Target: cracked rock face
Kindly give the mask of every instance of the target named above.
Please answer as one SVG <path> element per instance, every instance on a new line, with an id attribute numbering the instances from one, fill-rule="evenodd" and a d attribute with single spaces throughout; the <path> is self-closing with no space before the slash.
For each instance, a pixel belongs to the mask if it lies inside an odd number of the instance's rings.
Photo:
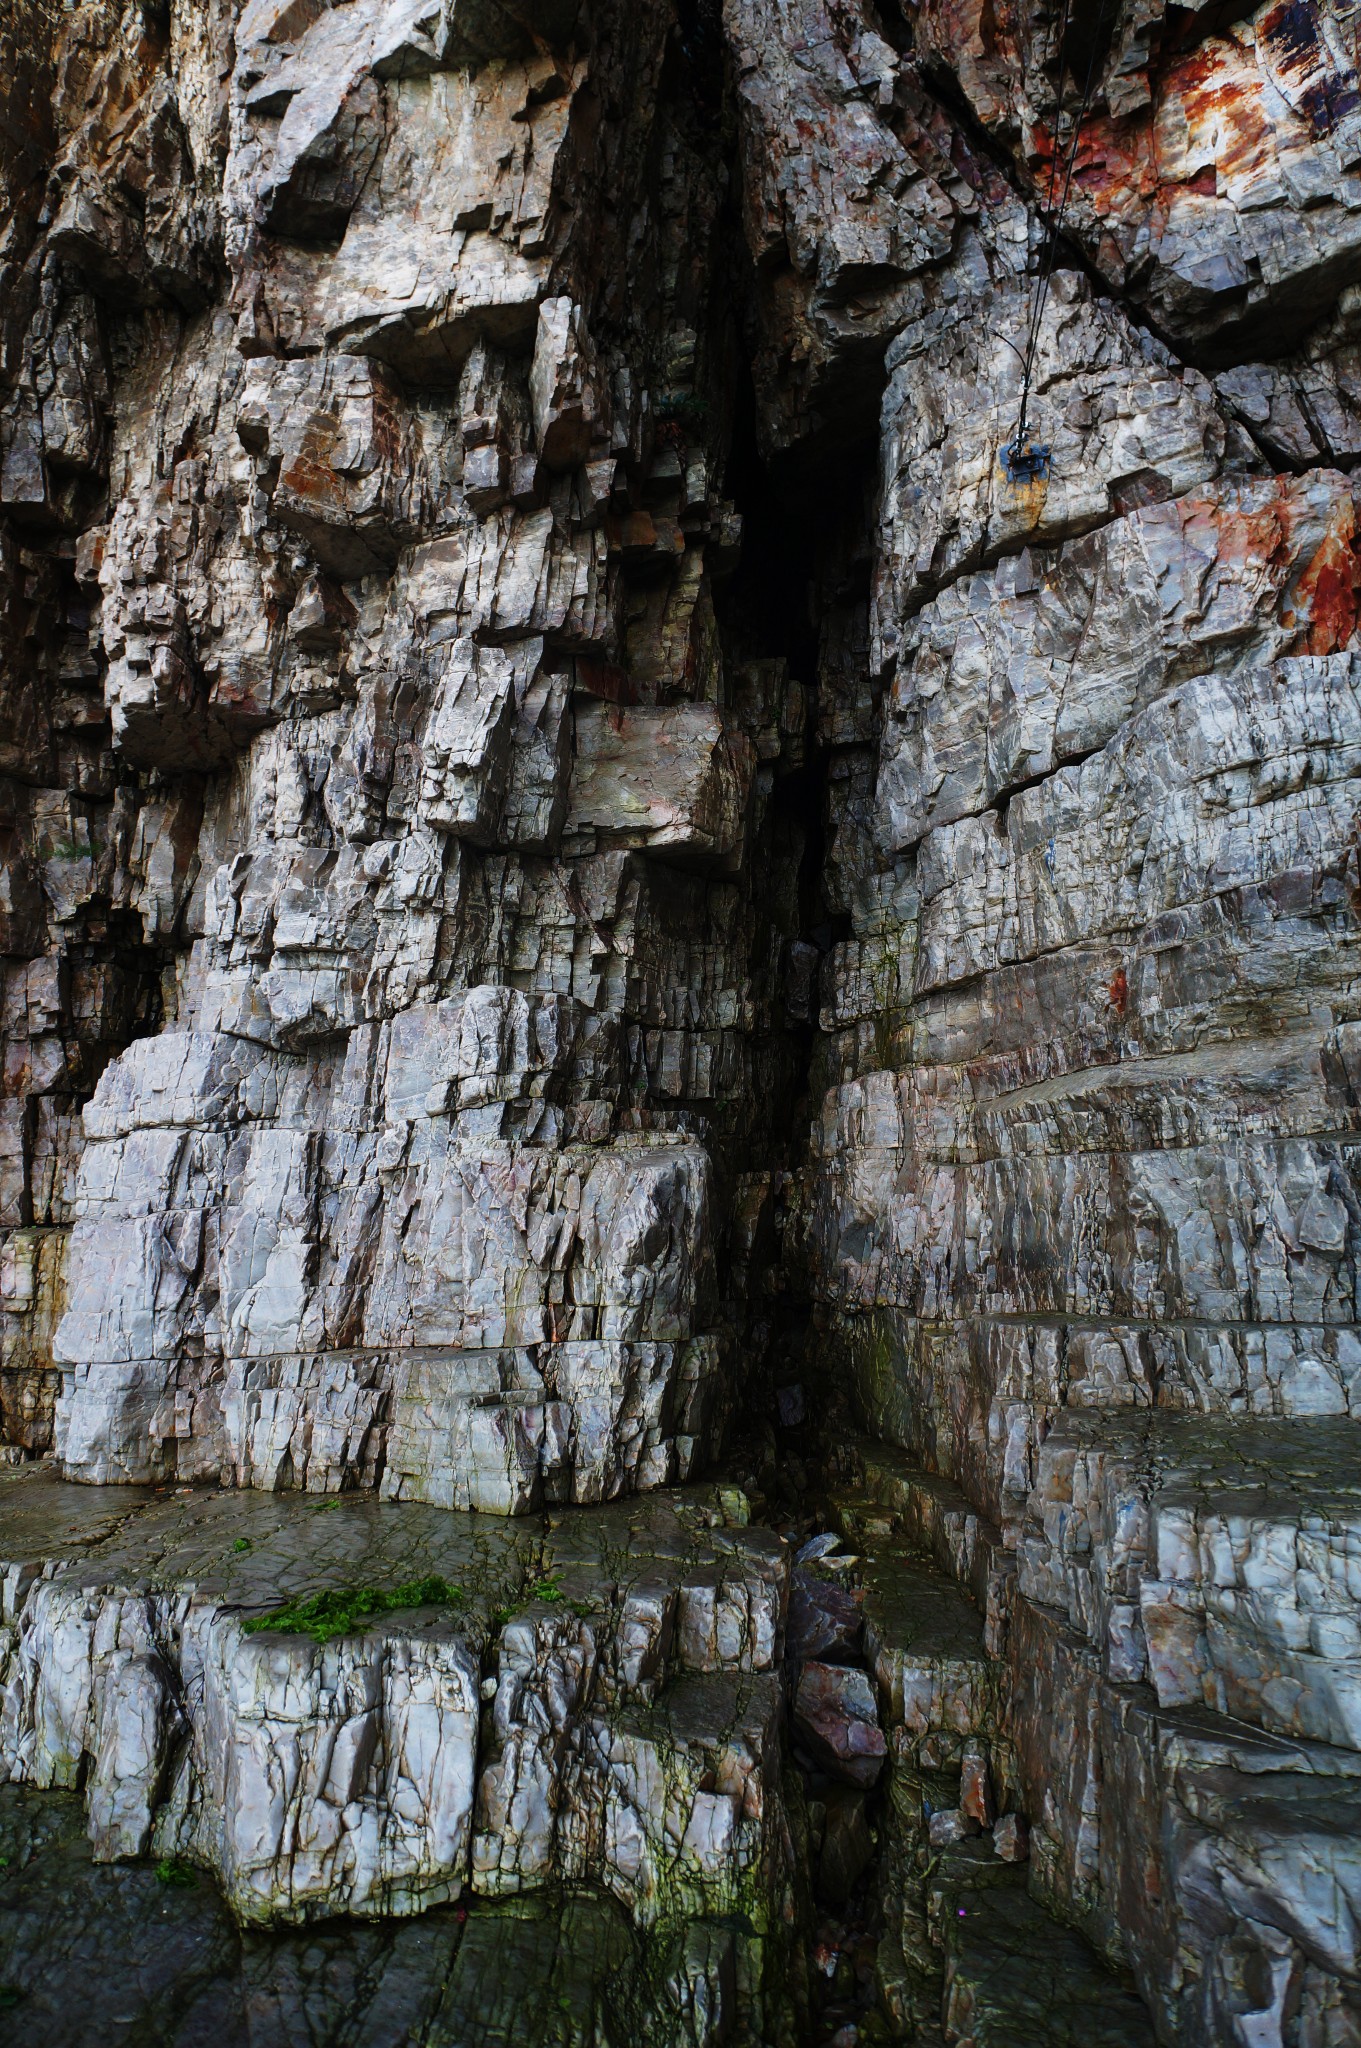
<path id="1" fill-rule="evenodd" d="M 250 1491 L 160 1496 L 137 1490 L 106 1516 L 83 1517 L 79 1490 L 31 1471 L 6 1475 L 0 1767 L 11 1784 L 83 1789 L 94 1859 L 188 1857 L 217 1876 L 225 1903 L 242 1925 L 295 1924 L 333 1916 L 406 1917 L 461 1897 L 530 1894 L 566 1881 L 615 1896 L 638 1928 L 739 1911 L 757 1939 L 790 1880 L 781 1824 L 778 1660 L 788 1588 L 787 1551 L 765 1530 L 728 1525 L 716 1496 L 659 1494 L 645 1509 L 603 1508 L 541 1533 L 511 1521 L 369 1502 L 275 1505 Z M 287 1606 L 361 1577 L 373 1588 L 414 1587 L 398 1613 L 327 1636 L 289 1625 Z"/>
<path id="2" fill-rule="evenodd" d="M 578 2044 L 1108 2043 L 1123 2048 L 1354 2048 L 1361 2039 L 1358 974 L 1361 741 L 1361 10 L 1354 1 L 514 0 L 35 0 L 0 16 L 0 1826 L 0 2001 L 26 2000 L 25 2039 L 61 2041 L 51 1916 L 108 2024 L 215 2042 Z"/>

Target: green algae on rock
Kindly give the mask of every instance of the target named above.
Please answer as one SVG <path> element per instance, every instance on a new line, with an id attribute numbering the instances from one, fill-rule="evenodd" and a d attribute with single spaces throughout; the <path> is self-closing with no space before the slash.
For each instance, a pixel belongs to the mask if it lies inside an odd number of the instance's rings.
<path id="1" fill-rule="evenodd" d="M 462 1607 L 467 1599 L 463 1589 L 435 1574 L 389 1589 L 350 1586 L 328 1589 L 303 1599 L 292 1600 L 266 1614 L 250 1617 L 241 1624 L 247 1634 L 270 1631 L 307 1634 L 320 1644 L 353 1632 L 384 1614 L 425 1607 Z"/>

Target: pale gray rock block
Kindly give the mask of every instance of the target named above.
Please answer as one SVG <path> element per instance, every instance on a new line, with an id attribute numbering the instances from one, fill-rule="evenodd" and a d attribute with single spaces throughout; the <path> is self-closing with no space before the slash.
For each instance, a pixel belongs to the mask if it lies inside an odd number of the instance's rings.
<path id="1" fill-rule="evenodd" d="M 169 1764 L 185 1732 L 172 1679 L 156 1639 L 166 1622 L 146 1600 L 75 1596 L 68 1588 L 40 1590 L 26 1620 L 24 1641 L 5 1657 L 7 1683 L 0 1727 L 9 1777 L 42 1786 L 74 1784 L 83 1771 L 82 1752 L 89 1764 L 88 1819 L 90 1837 L 98 1860 L 147 1854 L 156 1809 L 166 1791 Z"/>
<path id="2" fill-rule="evenodd" d="M 754 252 L 764 256 L 784 244 L 797 273 L 813 277 L 826 297 L 873 272 L 911 273 L 949 253 L 955 221 L 955 208 L 896 135 L 884 111 L 893 99 L 894 54 L 861 23 L 853 43 L 831 11 L 796 0 L 746 0 L 728 9 L 727 29 L 740 53 L 741 102 L 749 133 L 750 182 L 744 193 L 746 231 Z M 816 138 L 813 147 L 795 147 L 794 135 Z"/>
<path id="3" fill-rule="evenodd" d="M 865 1543 L 865 1645 L 881 1719 L 894 1755 L 910 1760 L 933 1749 L 958 1757 L 958 1740 L 993 1727 L 997 1682 L 985 1636 L 997 1630 L 958 1587 L 953 1575 L 945 1576 L 923 1549 L 896 1536 L 876 1537 Z"/>
<path id="4" fill-rule="evenodd" d="M 529 681 L 523 667 L 499 648 L 481 648 L 461 639 L 449 645 L 442 670 L 435 681 L 431 715 L 423 738 L 419 813 L 434 828 L 478 840 L 488 839 L 500 814 L 507 781 L 514 730 L 518 679 L 522 690 Z M 537 664 L 537 643 L 529 661 L 530 672 Z"/>
<path id="5" fill-rule="evenodd" d="M 281 361 L 267 357 L 249 362 L 236 413 L 236 433 L 274 480 L 269 510 L 281 526 L 299 536 L 323 567 L 341 578 L 356 578 L 394 564 L 403 542 L 414 538 L 438 508 L 415 421 L 397 389 L 378 366 L 345 357 Z M 340 20 L 349 9 L 335 11 L 326 18 Z"/>
<path id="6" fill-rule="evenodd" d="M 552 507 L 521 511 L 505 506 L 449 536 L 424 542 L 409 551 L 392 579 L 385 635 L 387 657 L 398 662 L 408 659 L 413 627 L 433 643 L 449 637 L 453 620 L 462 632 L 507 641 L 550 633 L 588 645 L 615 640 L 620 629 L 618 580 L 609 576 L 607 536 L 596 526 L 572 532 L 556 519 Z"/>
<path id="7" fill-rule="evenodd" d="M 586 1338 L 684 1340 L 693 1334 L 708 1277 L 709 1164 L 703 1149 L 683 1142 L 550 1152 L 512 1145 L 461 1147 L 439 1120 L 413 1126 L 406 1164 L 386 1205 L 365 1321 L 367 1343 L 445 1344 L 461 1349 Z M 557 1278 L 570 1264 L 574 1278 L 570 1309 Z"/>
<path id="8" fill-rule="evenodd" d="M 187 1269 L 176 1243 L 172 1216 L 116 1218 L 75 1225 L 70 1246 L 72 1285 L 67 1311 L 58 1327 L 57 1355 L 62 1362 L 77 1365 L 95 1361 L 124 1363 L 177 1356 L 193 1320 L 192 1296 L 197 1258 Z"/>
<path id="9" fill-rule="evenodd" d="M 269 604 L 274 574 L 253 494 L 252 462 L 229 427 L 244 372 L 229 317 L 218 311 L 196 320 L 152 350 L 137 397 L 117 419 L 117 488 L 108 526 L 92 536 L 85 580 L 100 589 L 99 634 L 108 662 L 104 685 L 119 748 L 135 762 L 176 771 L 221 767 L 277 712 L 286 666 L 277 609 Z"/>
<path id="10" fill-rule="evenodd" d="M 225 1459 L 216 1371 L 191 1352 L 184 1358 L 78 1363 L 65 1374 L 54 1417 L 53 1449 L 60 1468 L 93 1484 L 144 1483 L 174 1478 L 187 1482 L 218 1477 Z"/>
<path id="11" fill-rule="evenodd" d="M 933 827 L 989 806 L 1003 793 L 1105 745 L 1127 719 L 1190 675 L 1227 671 L 1296 651 L 1326 652 L 1333 634 L 1350 632 L 1351 618 L 1335 624 L 1329 616 L 1335 566 L 1343 561 L 1355 521 L 1351 486 L 1342 476 L 1327 472 L 1301 479 L 1229 480 L 1169 502 L 1144 506 L 1054 555 L 1026 553 L 954 583 L 913 621 L 903 641 L 880 747 L 875 809 L 886 844 L 908 848 Z"/>
<path id="12" fill-rule="evenodd" d="M 183 1725 L 169 1673 L 158 1649 L 139 1654 L 114 1654 L 97 1641 L 95 1653 L 101 1663 L 100 1706 L 97 1746 L 90 1764 L 89 1833 L 97 1861 L 146 1853 L 169 1756 Z"/>
<path id="13" fill-rule="evenodd" d="M 460 1641 L 437 1633 L 412 1639 L 361 1637 L 322 1647 L 301 1639 L 246 1637 L 230 1612 L 110 1593 L 96 1596 L 57 1580 L 36 1587 L 6 1673 L 3 1730 L 7 1774 L 33 1784 L 76 1784 L 88 1759 L 90 1832 L 100 1858 L 146 1854 L 159 1810 L 168 1799 L 188 1848 L 217 1870 L 233 1910 L 244 1921 L 301 1920 L 322 1912 L 409 1912 L 458 1894 L 467 1846 L 478 1708 L 477 1660 Z M 191 1700 L 189 1729 L 176 1701 Z"/>
<path id="14" fill-rule="evenodd" d="M 1357 1491 L 1352 1467 L 1354 1426 L 1347 1419 L 1225 1426 L 1182 1416 L 1138 1425 L 1095 1416 L 1067 1418 L 1045 1438 L 1020 1555 L 1020 1588 L 1027 1598 L 1065 1612 L 1072 1627 L 1098 1647 L 1111 1678 L 1125 1682 L 1146 1676 L 1165 1706 L 1201 1702 L 1272 1733 L 1361 1748 L 1361 1636 L 1355 1620 Z"/>
<path id="15" fill-rule="evenodd" d="M 205 904 L 205 924 L 214 949 L 207 966 L 201 1016 L 233 1035 L 295 1050 L 332 1039 L 363 1020 L 366 984 L 379 939 L 378 915 L 384 901 L 372 849 L 357 846 L 323 847 L 282 840 L 215 870 Z"/>
<path id="16" fill-rule="evenodd" d="M 471 1126 L 508 1100 L 534 1100 L 564 1083 L 581 1054 L 582 1008 L 567 996 L 528 997 L 497 985 L 410 1011 L 351 1049 L 340 1075 L 322 1083 L 308 1064 L 199 1032 L 146 1041 L 102 1083 L 85 1160 L 60 1353 L 72 1366 L 58 1432 L 66 1469 L 106 1477 L 222 1469 L 267 1486 L 383 1485 L 390 1495 L 516 1514 L 547 1498 L 588 1501 L 681 1479 L 712 1432 L 721 1348 L 701 1331 L 709 1300 L 708 1161 L 697 1147 L 492 1150 Z M 348 1090 L 363 1113 L 403 1116 L 385 1133 L 321 1133 Z M 383 1175 L 400 1177 L 403 1227 L 384 1219 Z"/>
<path id="17" fill-rule="evenodd" d="M 1008 1813 L 1000 1818 L 995 1824 L 992 1831 L 994 1850 L 999 1858 L 1008 1863 L 1024 1863 L 1029 1857 L 1029 1827 L 1023 1816 L 1015 1813 Z"/>
<path id="18" fill-rule="evenodd" d="M 414 1006 L 393 1019 L 388 1031 L 384 1111 L 390 1122 L 452 1112 L 503 1096 L 511 1099 L 540 1092 L 571 1068 L 585 1021 L 583 1006 L 570 996 L 531 996 L 501 985 L 473 987 L 434 1005 Z"/>
<path id="19" fill-rule="evenodd" d="M 1111 1685 L 1098 1677 L 1099 1662 L 1056 1619 L 1021 1600 L 1016 1610 L 1012 1660 L 1017 1682 L 1013 1721 L 1022 1784 L 1044 1824 L 1032 1826 L 1030 1892 L 1086 1926 L 1100 1946 L 1127 1959 L 1163 2037 L 1207 2048 L 1243 2037 L 1240 2023 L 1277 2048 L 1291 2039 L 1284 2006 L 1304 2007 L 1327 2041 L 1326 2026 L 1348 2024 L 1356 2006 L 1354 1876 L 1358 1760 L 1355 1753 L 1263 1734 L 1209 1711 L 1155 1706 L 1144 1688 Z M 1121 1815 L 1118 1830 L 1105 1824 L 1113 1803 Z"/>
<path id="20" fill-rule="evenodd" d="M 883 1311 L 834 1324 L 860 1410 L 869 1425 L 933 1472 L 948 1474 L 965 1490 L 975 1525 L 980 1510 L 1016 1539 L 1038 1471 L 1040 1445 L 1063 1410 L 1135 1411 L 1154 1407 L 1225 1417 L 1361 1416 L 1354 1331 L 1347 1327 L 1173 1327 L 966 1317 L 942 1326 Z M 971 1544 L 942 1548 L 936 1533 L 923 1527 L 923 1536 L 955 1575 L 973 1584 L 981 1605 L 988 1605 L 988 1589 L 973 1578 Z"/>
<path id="21" fill-rule="evenodd" d="M 169 945 L 175 938 L 202 865 L 197 849 L 193 798 L 176 793 L 169 794 L 164 802 L 147 804 L 138 810 L 126 866 L 130 908 L 142 919 L 142 929 L 149 939 Z"/>
<path id="22" fill-rule="evenodd" d="M 695 704 L 653 709 L 623 709 L 592 699 L 578 699 L 575 709 L 576 751 L 566 828 L 568 839 L 595 847 L 634 846 L 662 854 L 666 859 L 731 872 L 741 863 L 755 764 L 755 751 L 744 733 L 730 729 L 717 707 Z"/>
<path id="23" fill-rule="evenodd" d="M 1299 1985 L 1301 1952 L 1317 1970 L 1353 1988 L 1359 1972 L 1357 1930 L 1361 1920 L 1361 1870 L 1355 1837 L 1356 1781 L 1301 1780 L 1302 1773 L 1265 1769 L 1245 1783 L 1231 1768 L 1206 1762 L 1177 1773 L 1175 1829 L 1180 1836 L 1179 1907 L 1194 1910 L 1197 1861 L 1209 1866 L 1200 1882 L 1211 1884 L 1237 1923 L 1244 1947 L 1270 1957 L 1267 2011 L 1254 2011 L 1264 2040 L 1287 2039 L 1286 1994 Z M 1231 1990 L 1234 1975 L 1222 1948 L 1205 1974 L 1207 1989 Z M 1205 2020 L 1217 2018 L 1212 1991 Z"/>
<path id="24" fill-rule="evenodd" d="M 617 1718 L 595 1717 L 585 1731 L 575 1810 L 559 1830 L 565 1870 L 600 1881 L 646 1925 L 656 1924 L 676 1908 L 709 1899 L 723 1911 L 745 1911 L 758 1929 L 771 1927 L 772 1880 L 780 1866 L 779 1830 L 783 1822 L 779 1777 L 782 1689 L 774 1672 L 740 1680 L 727 1672 L 676 1681 L 664 1708 L 626 1708 Z"/>
<path id="25" fill-rule="evenodd" d="M 529 385 L 535 441 L 544 462 L 552 470 L 573 470 L 586 461 L 595 442 L 608 449 L 611 425 L 605 391 L 582 309 L 565 296 L 546 299 L 540 304 Z"/>
<path id="26" fill-rule="evenodd" d="M 1189 1335 L 1180 1342 L 1172 1335 L 1161 1344 L 1158 1371 L 1163 1400 L 1166 1406 L 1209 1409 L 1220 1407 L 1263 1415 L 1342 1416 L 1361 1419 L 1361 1338 L 1354 1329 L 1278 1327 L 1240 1333 L 1224 1330 Z"/>
<path id="27" fill-rule="evenodd" d="M 566 676 L 538 674 L 517 686 L 515 724 L 506 793 L 495 835 L 498 844 L 533 852 L 552 852 L 557 845 L 567 813 L 571 767 L 571 689 Z"/>
<path id="28" fill-rule="evenodd" d="M 766 1532 L 729 1525 L 716 1494 L 662 1495 L 646 1506 L 567 1512 L 531 1542 L 505 1526 L 418 1507 L 254 1502 L 243 1494 L 121 1495 L 116 1516 L 93 1494 L 31 1471 L 14 1475 L 2 1504 L 10 1563 L 0 1576 L 0 1772 L 25 1784 L 86 1784 L 90 1828 L 100 1857 L 175 1852 L 214 1870 L 239 1921 L 249 1924 L 418 1913 L 467 1887 L 499 1894 L 566 1881 L 605 1885 L 641 1926 L 685 1912 L 747 1911 L 765 1932 L 780 1864 L 780 1688 L 776 1663 L 789 1574 L 786 1548 Z M 242 1613 L 334 1585 L 388 1587 L 433 1569 L 463 1588 L 458 1607 L 388 1613 L 321 1644 L 298 1632 L 242 1630 Z M 486 1726 L 480 1729 L 483 1648 L 496 1678 Z"/>
<path id="29" fill-rule="evenodd" d="M 923 1060 L 903 1070 L 872 1068 L 826 1092 L 813 1133 L 818 1159 L 829 1172 L 841 1154 L 863 1150 L 878 1155 L 877 1170 L 890 1173 L 908 1154 L 949 1164 L 1114 1150 L 1134 1152 L 1255 1139 L 1309 1137 L 1321 1129 L 1350 1129 L 1356 1121 L 1350 1080 L 1358 1034 L 1351 1022 L 1323 1029 L 1316 1023 L 1240 1046 L 1226 1029 L 1186 1052 L 1145 1054 L 1139 1042 L 1121 1034 L 1112 1040 L 1110 1062 L 1070 1065 L 1069 1046 L 1060 1038 L 1019 1066 L 1003 1047 L 968 1063 L 934 1065 Z"/>
<path id="30" fill-rule="evenodd" d="M 115 746 L 139 765 L 180 770 L 209 770 L 221 766 L 232 749 L 218 722 L 204 718 L 207 692 L 189 636 L 183 604 L 162 588 L 153 588 L 136 604 L 127 606 L 118 628 L 110 631 L 109 650 L 112 656 L 104 681 Z"/>
<path id="31" fill-rule="evenodd" d="M 547 1391 L 533 1352 L 480 1351 L 400 1358 L 387 1368 L 393 1385 L 382 1489 L 385 1499 L 425 1500 L 439 1506 L 510 1515 L 527 1513 L 541 1501 L 545 1454 L 552 1431 Z"/>
<path id="32" fill-rule="evenodd" d="M 230 1022 L 248 1036 L 253 1025 L 267 1034 L 270 1043 L 296 1048 L 312 1042 L 329 1040 L 360 1021 L 360 1004 L 353 971 L 347 966 L 305 964 L 283 957 L 260 973 L 252 989 L 251 1015 L 238 1014 Z"/>
<path id="33" fill-rule="evenodd" d="M 629 1512 L 634 1529 L 609 1568 L 618 1579 L 607 1631 L 596 1610 L 601 1597 L 587 1524 L 573 1516 L 554 1517 L 543 1601 L 508 1626 L 499 1643 L 491 1751 L 479 1796 L 479 1834 L 474 1843 L 474 1889 L 496 1893 L 519 1890 L 539 1867 L 609 1888 L 645 1926 L 706 1899 L 767 1925 L 770 1876 L 778 1861 L 781 1692 L 775 1666 L 788 1583 L 787 1551 L 765 1532 L 712 1525 L 706 1534 L 676 1516 L 671 1498 Z"/>
<path id="34" fill-rule="evenodd" d="M 355 1484 L 366 1491 L 376 1488 L 389 1440 L 388 1418 L 392 1408 L 390 1361 L 379 1355 L 326 1354 L 230 1361 L 220 1389 L 221 1424 L 227 1464 L 237 1485 L 275 1491 L 293 1485 L 310 1492 L 330 1493 Z"/>
<path id="35" fill-rule="evenodd" d="M 995 271 L 991 280 L 936 304 L 929 292 L 889 348 L 881 450 L 882 482 L 870 666 L 880 668 L 898 652 L 904 623 L 938 587 L 1020 548 L 1057 542 L 1106 523 L 1155 478 L 1157 495 L 1175 498 L 1216 478 L 1225 460 L 1226 432 L 1207 379 L 1181 366 L 1071 272 L 1056 273 L 1040 337 L 1028 431 L 1032 442 L 1050 449 L 1050 471 L 1034 481 L 1011 481 L 1002 467 L 1002 452 L 1015 434 L 1031 291 L 1006 259 L 979 245 L 960 264 Z"/>
<path id="36" fill-rule="evenodd" d="M 364 1914 L 418 1911 L 459 1894 L 471 1823 L 479 1700 L 478 1660 L 466 1644 L 444 1629 L 406 1638 L 394 1631 L 321 1645 L 243 1636 L 233 1616 L 205 1617 L 190 1655 L 202 1670 L 204 1694 L 196 1729 L 196 1766 L 203 1783 L 193 1824 L 195 1846 L 220 1868 L 228 1899 L 241 1920 L 295 1920 L 342 1911 Z"/>
<path id="37" fill-rule="evenodd" d="M 228 1198 L 220 1213 L 217 1276 L 219 1294 L 218 1323 L 225 1348 L 235 1357 L 267 1356 L 304 1349 L 321 1338 L 321 1328 L 309 1326 L 317 1253 L 318 1220 L 316 1210 L 318 1137 L 310 1132 L 253 1126 L 234 1142 L 227 1156 Z"/>
<path id="38" fill-rule="evenodd" d="M 1142 1056 L 1167 1060 L 1169 1077 L 1178 1058 L 1240 1040 L 1250 1072 L 1261 1075 L 1278 1035 L 1287 1048 L 1329 1016 L 1339 982 L 1357 949 L 1346 894 L 1349 852 L 1339 844 L 1316 865 L 1288 870 L 1250 888 L 1189 902 L 1141 927 L 996 968 L 976 981 L 946 985 L 884 1023 L 866 1020 L 829 1041 L 828 1081 L 847 1080 L 890 1062 L 932 1068 L 980 1063 L 1008 1089 Z M 1023 1019 L 1040 1007 L 1050 1022 L 1042 1041 L 1028 1033 Z M 1170 1130 L 1184 1113 L 1173 1106 L 1176 1091 L 1169 1087 L 1160 1123 Z M 1281 1064 L 1284 1097 L 1299 1098 L 1288 1054 Z M 1339 1074 L 1350 1074 L 1352 1057 L 1341 1040 Z M 1248 1019 L 1259 1038 L 1260 1053 L 1246 1039 Z M 1333 1107 L 1347 1114 L 1346 1102 L 1333 1090 Z"/>
<path id="39" fill-rule="evenodd" d="M 240 178 L 258 219 L 274 232 L 311 237 L 343 228 L 376 154 L 380 136 L 364 137 L 379 105 L 372 81 L 388 72 L 433 69 L 438 61 L 439 0 L 357 0 L 357 4 L 321 9 L 298 32 L 283 6 L 266 4 L 249 9 L 240 24 L 238 70 L 234 83 L 239 131 L 231 173 Z"/>
<path id="40" fill-rule="evenodd" d="M 1361 453 L 1361 362 L 1355 338 L 1356 311 L 1352 287 L 1339 296 L 1337 319 L 1325 322 L 1304 355 L 1279 363 L 1248 363 L 1220 372 L 1215 379 L 1216 392 L 1227 407 L 1280 462 L 1346 461 Z"/>
<path id="41" fill-rule="evenodd" d="M 597 1654 L 596 1630 L 574 1615 L 536 1612 L 509 1622 L 498 1646 L 490 1755 L 480 1775 L 472 1856 L 473 1884 L 483 1894 L 502 1895 L 537 1886 L 564 1863 L 557 1839 L 560 1802 L 567 1791 L 567 1762 L 594 1679 Z"/>
<path id="42" fill-rule="evenodd" d="M 343 352 L 378 357 L 417 381 L 446 380 L 478 337 L 509 346 L 531 342 L 549 274 L 545 230 L 581 70 L 563 92 L 541 101 L 534 92 L 542 77 L 555 74 L 551 57 L 507 61 L 479 73 L 445 70 L 358 83 L 352 98 L 360 153 L 381 119 L 383 131 L 366 177 L 348 183 L 354 148 L 340 159 L 339 190 L 318 196 L 343 234 L 337 249 L 321 251 L 279 241 L 265 247 L 252 225 L 257 147 L 245 108 L 235 115 L 236 145 L 226 173 L 226 208 L 236 222 L 250 340 L 270 327 L 297 345 L 330 344 Z"/>
<path id="43" fill-rule="evenodd" d="M 939 1165 L 907 1155 L 887 1173 L 882 1154 L 853 1155 L 816 1184 L 809 1247 L 828 1297 L 848 1307 L 892 1306 L 925 1316 L 975 1313 L 1091 1316 L 1104 1320 L 1176 1317 L 1214 1324 L 1281 1320 L 1348 1324 L 1357 1249 L 1351 1224 L 1350 1147 L 1327 1141 L 1298 1140 L 1080 1155 L 1061 1163 L 1039 1158 L 966 1166 Z M 1141 1241 L 1137 1263 L 1124 1258 L 1126 1222 L 1137 1220 Z"/>
<path id="44" fill-rule="evenodd" d="M 748 1569 L 739 1574 L 715 1569 L 711 1575 L 689 1575 L 681 1588 L 676 1615 L 675 1654 L 684 1669 L 702 1673 L 730 1669 L 761 1671 L 775 1667 L 783 1618 L 782 1581 L 773 1573 L 759 1579 Z"/>
<path id="45" fill-rule="evenodd" d="M 546 1384 L 557 1398 L 545 1404 L 539 1458 L 547 1497 L 583 1503 L 613 1498 L 624 1491 L 645 1491 L 688 1478 L 693 1464 L 713 1438 L 716 1413 L 721 1410 L 723 1377 L 729 1354 L 720 1336 L 702 1334 L 684 1343 L 598 1341 L 547 1347 L 540 1352 Z"/>
<path id="46" fill-rule="evenodd" d="M 671 1665 L 678 1602 L 675 1585 L 659 1572 L 657 1577 L 634 1580 L 622 1597 L 617 1629 L 608 1663 L 600 1672 L 601 1697 L 606 1700 L 623 1693 L 645 1701 L 653 1700 Z"/>
<path id="47" fill-rule="evenodd" d="M 1154 919 L 1209 895 L 1262 886 L 1286 871 L 1326 865 L 1345 839 L 1342 791 L 1361 737 L 1355 656 L 1286 657 L 1272 667 L 1181 685 L 1133 717 L 1098 753 L 1017 794 L 999 831 L 993 821 L 967 817 L 927 834 L 920 847 L 917 875 L 923 901 L 917 991 L 925 992 L 990 968 L 1120 931 L 1134 933 Z"/>

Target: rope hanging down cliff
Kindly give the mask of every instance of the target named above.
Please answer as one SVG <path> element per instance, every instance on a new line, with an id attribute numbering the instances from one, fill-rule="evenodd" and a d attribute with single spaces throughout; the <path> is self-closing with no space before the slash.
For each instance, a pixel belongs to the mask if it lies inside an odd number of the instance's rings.
<path id="1" fill-rule="evenodd" d="M 1007 477 L 1014 482 L 1030 481 L 1048 476 L 1051 458 L 1047 444 L 1032 444 L 1028 438 L 1028 411 L 1038 342 L 1050 287 L 1062 223 L 1072 185 L 1082 124 L 1089 110 L 1097 74 L 1108 0 L 1100 0 L 1092 35 L 1086 78 L 1081 99 L 1073 120 L 1057 211 L 1055 205 L 1060 155 L 1058 131 L 1061 119 L 1066 48 L 1069 40 L 1072 0 L 1064 0 L 1058 39 L 1058 78 L 1055 114 L 1055 144 L 1051 160 L 1047 202 L 1043 210 L 1049 235 L 1028 325 L 1019 410 L 1014 435 L 1002 449 L 1001 462 Z"/>

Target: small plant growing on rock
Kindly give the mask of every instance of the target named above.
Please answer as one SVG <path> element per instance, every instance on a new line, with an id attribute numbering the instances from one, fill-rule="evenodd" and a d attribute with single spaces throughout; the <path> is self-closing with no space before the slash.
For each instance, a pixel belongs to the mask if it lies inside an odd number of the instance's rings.
<path id="1" fill-rule="evenodd" d="M 191 1888 L 197 1884 L 197 1875 L 192 1866 L 180 1859 L 172 1857 L 164 1857 L 155 1865 L 155 1874 L 159 1883 L 170 1888 Z"/>
<path id="2" fill-rule="evenodd" d="M 393 1588 L 353 1587 L 332 1588 L 304 1599 L 294 1600 L 265 1614 L 248 1618 L 243 1625 L 246 1634 L 265 1630 L 307 1634 L 320 1644 L 354 1631 L 366 1621 L 383 1613 L 424 1606 L 460 1606 L 466 1598 L 461 1588 L 434 1574 Z"/>

